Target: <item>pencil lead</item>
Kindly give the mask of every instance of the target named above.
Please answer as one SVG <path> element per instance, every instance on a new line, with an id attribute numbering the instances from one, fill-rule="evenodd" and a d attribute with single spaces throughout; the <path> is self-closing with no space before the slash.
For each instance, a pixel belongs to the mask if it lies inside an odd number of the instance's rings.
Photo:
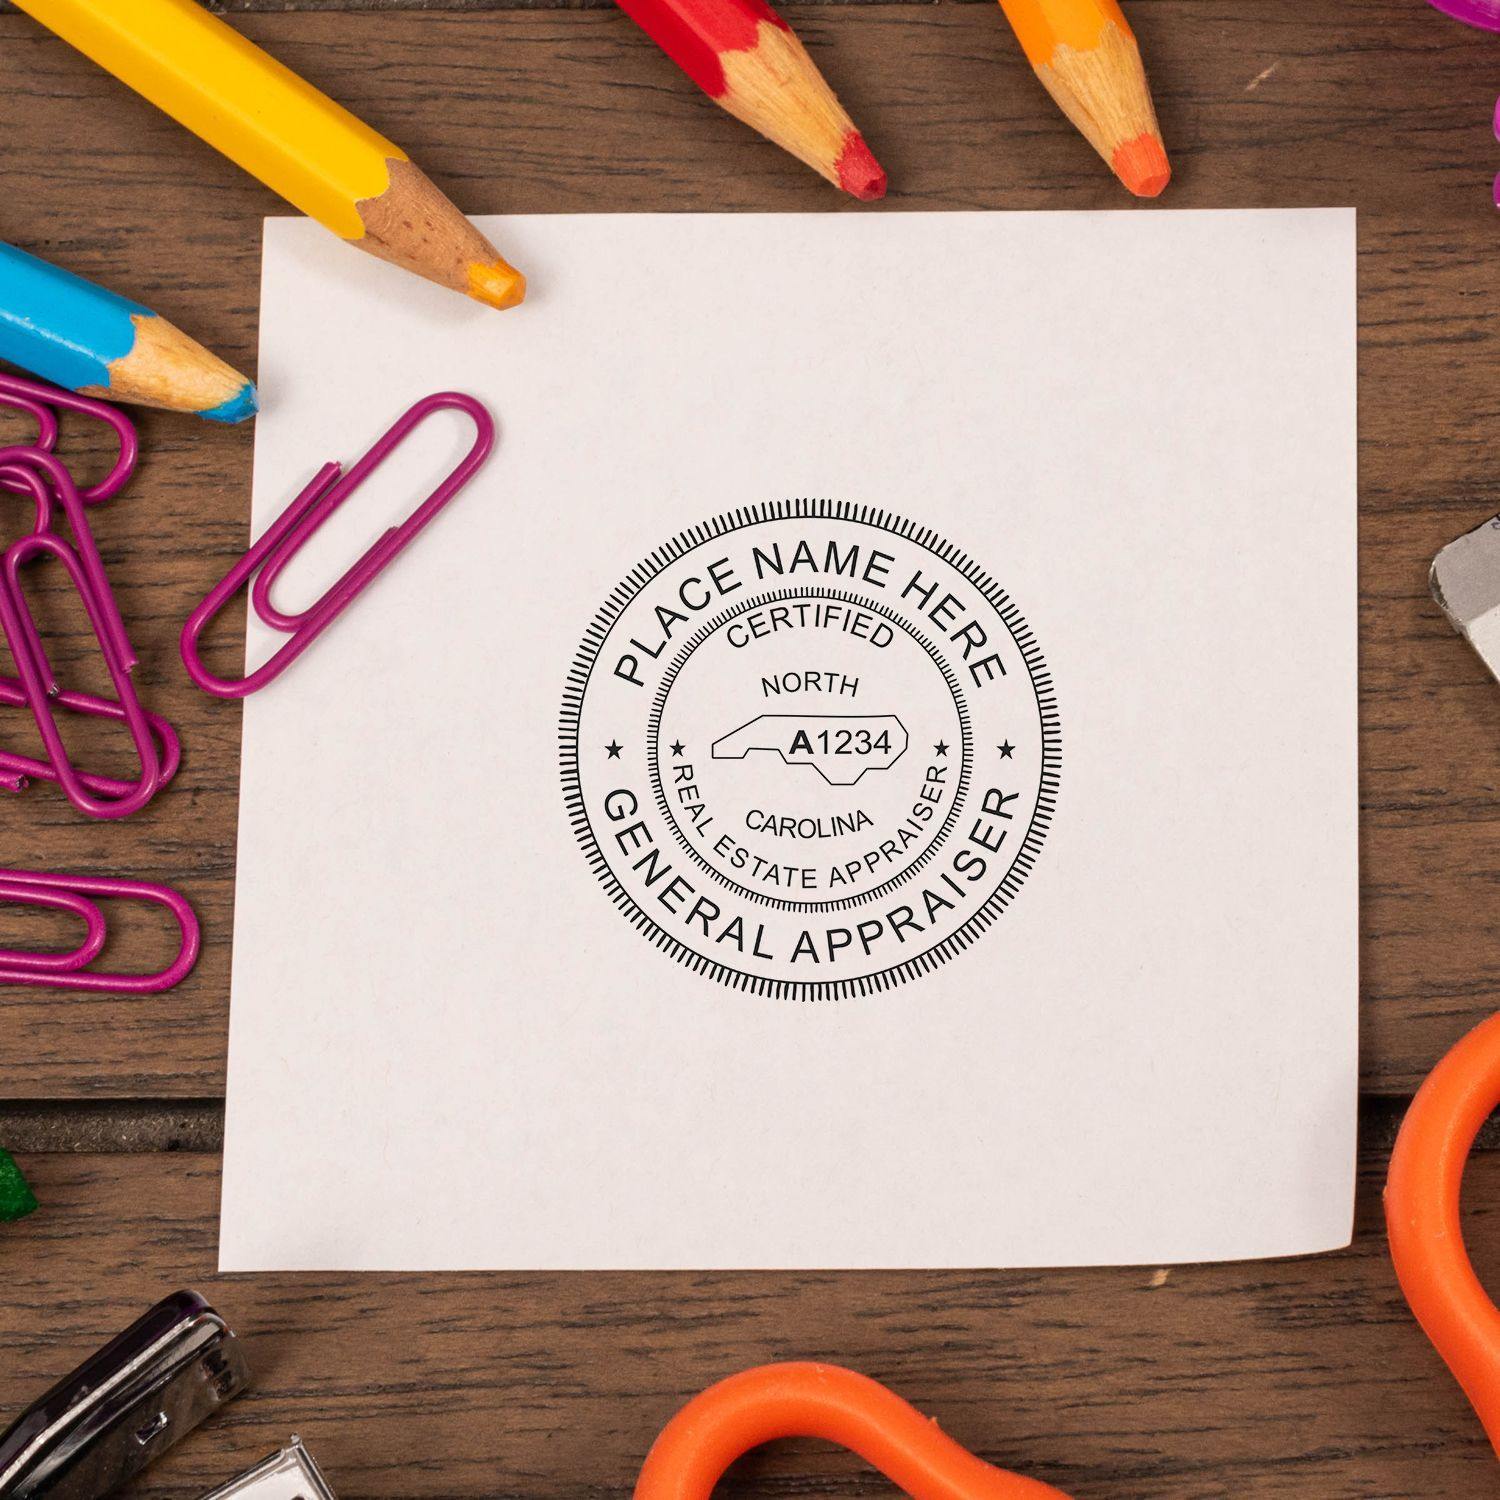
<path id="1" fill-rule="evenodd" d="M 472 263 L 469 268 L 469 292 L 472 297 L 496 309 L 506 309 L 520 304 L 524 299 L 526 291 L 526 276 L 498 257 L 493 263 Z"/>
<path id="2" fill-rule="evenodd" d="M 835 165 L 839 184 L 843 189 L 861 201 L 874 201 L 884 197 L 887 189 L 887 175 L 874 156 L 863 136 L 856 130 L 849 130 Z"/>
<path id="3" fill-rule="evenodd" d="M 1111 157 L 1111 166 L 1122 183 L 1133 193 L 1140 197 L 1154 198 L 1164 190 L 1171 177 L 1171 169 L 1161 140 L 1150 133 L 1143 134 L 1118 146 Z"/>
<path id="4" fill-rule="evenodd" d="M 259 412 L 259 403 L 255 387 L 248 379 L 233 396 L 216 407 L 199 412 L 205 419 L 232 424 L 245 421 Z"/>

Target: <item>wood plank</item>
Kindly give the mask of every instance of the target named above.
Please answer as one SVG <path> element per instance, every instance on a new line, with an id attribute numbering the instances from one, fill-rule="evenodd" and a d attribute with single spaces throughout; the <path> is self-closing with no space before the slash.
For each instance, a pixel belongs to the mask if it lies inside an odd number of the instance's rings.
<path id="1" fill-rule="evenodd" d="M 1231 1494 L 1240 1499 L 1441 1495 L 1451 1500 L 1494 1495 L 1495 1460 L 1472 1413 L 1407 1314 L 1389 1269 L 1378 1219 L 1378 1160 L 1366 1168 L 1355 1248 L 1317 1259 L 1209 1267 L 1001 1273 L 284 1275 L 215 1276 L 217 1164 L 210 1156 L 54 1156 L 23 1159 L 44 1207 L 0 1234 L 8 1293 L 0 1303 L 0 1412 L 15 1412 L 157 1297 L 182 1284 L 202 1289 L 243 1337 L 256 1386 L 150 1473 L 149 1493 L 163 1500 L 192 1500 L 300 1431 L 342 1495 L 368 1500 L 555 1500 L 626 1495 L 653 1434 L 689 1394 L 736 1369 L 767 1360 L 812 1357 L 846 1362 L 890 1383 L 989 1460 L 1016 1465 L 1084 1500 L 1163 1500 Z M 813 1444 L 782 1444 L 740 1466 L 726 1497 L 890 1494 L 853 1457 Z M 1472 1163 L 1470 1235 L 1482 1271 L 1500 1271 L 1500 1156 Z M 296 1212 L 296 1176 L 288 1173 L 287 1212 Z"/>
<path id="2" fill-rule="evenodd" d="M 1493 281 L 1493 43 L 1409 0 L 1367 0 L 1356 28 L 1336 0 L 1264 0 L 1252 7 L 1154 0 L 1134 10 L 1178 172 L 1166 208 L 1354 203 L 1360 210 L 1362 788 L 1364 875 L 1365 1084 L 1374 1091 L 1407 1091 L 1446 1043 L 1490 1009 L 1500 982 L 1500 806 L 1500 696 L 1426 595 L 1425 567 L 1437 547 L 1500 507 L 1490 445 L 1500 388 Z M 468 210 L 525 212 L 710 209 L 863 212 L 701 99 L 624 17 L 607 11 L 246 15 L 239 25 L 405 144 Z M 142 655 L 145 697 L 181 727 L 189 758 L 177 788 L 126 828 L 87 827 L 44 789 L 3 805 L 10 859 L 25 866 L 132 869 L 177 880 L 203 912 L 207 942 L 199 972 L 175 994 L 142 1003 L 0 995 L 0 1097 L 211 1095 L 222 1090 L 239 713 L 194 694 L 174 659 L 176 628 L 245 540 L 251 434 L 148 417 L 141 480 L 96 523 Z M 276 199 L 21 17 L 0 17 L 0 192 L 7 236 L 138 295 L 245 367 L 254 366 L 259 214 L 280 211 Z M 924 208 L 1134 208 L 1038 89 L 992 6 L 869 6 L 788 10 L 893 174 L 889 211 Z"/>

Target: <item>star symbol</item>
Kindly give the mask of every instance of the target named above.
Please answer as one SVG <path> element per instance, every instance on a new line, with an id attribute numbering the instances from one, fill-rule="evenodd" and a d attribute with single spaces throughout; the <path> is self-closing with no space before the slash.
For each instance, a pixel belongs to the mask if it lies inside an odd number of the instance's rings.
<path id="1" fill-rule="evenodd" d="M 685 746 L 680 740 L 675 742 L 670 746 L 673 756 L 679 756 L 684 752 Z"/>
<path id="2" fill-rule="evenodd" d="M 935 753 L 939 756 L 947 756 L 948 747 L 946 743 L 939 741 L 934 746 Z"/>
<path id="3" fill-rule="evenodd" d="M 605 747 L 608 753 L 608 758 L 613 759 L 619 758 L 623 747 L 618 742 L 612 741 Z"/>
<path id="4" fill-rule="evenodd" d="M 1007 759 L 1012 758 L 1014 747 L 1008 740 L 997 747 L 1000 751 L 1002 757 Z"/>

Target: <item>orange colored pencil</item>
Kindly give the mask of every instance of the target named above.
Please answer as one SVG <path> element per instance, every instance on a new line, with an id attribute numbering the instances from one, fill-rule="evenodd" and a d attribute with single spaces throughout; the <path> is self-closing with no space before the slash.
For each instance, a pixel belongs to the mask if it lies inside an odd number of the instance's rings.
<path id="1" fill-rule="evenodd" d="M 886 175 L 795 34 L 765 0 L 619 0 L 622 9 L 711 97 L 727 111 L 817 171 L 830 182 L 862 200 L 877 200 L 886 192 Z"/>
<path id="2" fill-rule="evenodd" d="M 1168 183 L 1171 173 L 1136 40 L 1116 0 L 999 0 L 1037 76 L 1065 114 L 1134 195 L 1156 197 Z"/>

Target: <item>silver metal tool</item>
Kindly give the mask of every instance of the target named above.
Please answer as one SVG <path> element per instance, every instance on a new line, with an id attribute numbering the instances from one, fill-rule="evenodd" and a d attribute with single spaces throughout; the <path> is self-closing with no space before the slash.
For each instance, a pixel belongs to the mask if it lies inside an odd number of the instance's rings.
<path id="1" fill-rule="evenodd" d="M 298 1437 L 294 1435 L 289 1446 L 210 1493 L 204 1500 L 337 1500 L 315 1462 Z"/>
<path id="2" fill-rule="evenodd" d="M 98 1500 L 151 1463 L 247 1386 L 249 1374 L 234 1336 L 222 1318 L 196 1293 L 182 1290 L 164 1299 L 37 1401 L 0 1438 L 0 1500 Z"/>
<path id="3" fill-rule="evenodd" d="M 1500 516 L 1496 516 L 1445 546 L 1435 557 L 1430 574 L 1430 590 L 1456 630 L 1468 640 L 1492 674 L 1500 681 Z"/>

